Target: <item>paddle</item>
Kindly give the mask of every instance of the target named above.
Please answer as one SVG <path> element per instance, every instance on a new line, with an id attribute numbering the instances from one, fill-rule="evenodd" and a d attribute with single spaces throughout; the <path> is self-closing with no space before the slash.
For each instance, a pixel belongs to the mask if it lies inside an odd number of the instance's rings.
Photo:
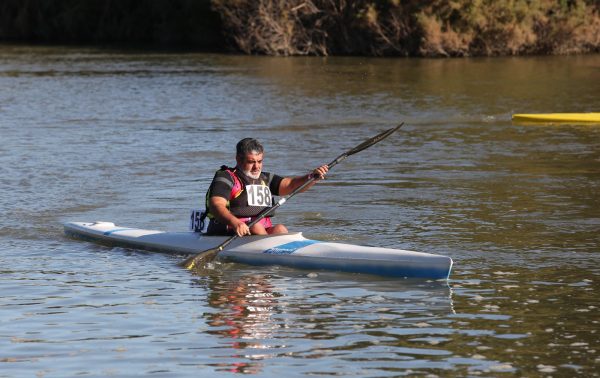
<path id="1" fill-rule="evenodd" d="M 180 265 L 188 269 L 192 269 L 211 261 L 226 247 L 239 236 L 236 234 L 227 239 L 217 247 L 200 252 L 196 255 L 185 260 Z M 348 151 L 343 153 L 327 165 L 330 169 L 348 157 L 361 151 L 381 141 L 399 129 L 404 123 L 389 129 L 367 140 Z M 259 213 L 251 223 L 247 224 L 250 228 L 262 219 L 272 213 L 278 208 L 295 195 L 300 192 L 317 178 L 311 177 L 308 181 L 303 184 L 290 193 L 287 197 L 281 197 L 274 206 L 266 208 Z"/>

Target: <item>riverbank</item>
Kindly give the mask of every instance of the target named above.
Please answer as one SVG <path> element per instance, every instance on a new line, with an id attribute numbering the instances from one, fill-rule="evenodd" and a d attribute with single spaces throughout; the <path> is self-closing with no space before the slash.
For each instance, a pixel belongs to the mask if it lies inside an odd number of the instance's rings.
<path id="1" fill-rule="evenodd" d="M 386 1 L 358 0 L 354 1 L 296 0 L 239 0 L 234 2 L 221 0 L 156 0 L 141 2 L 133 0 L 90 0 L 85 2 L 57 0 L 7 0 L 0 4 L 0 41 L 33 43 L 112 44 L 158 48 L 183 48 L 201 51 L 226 51 L 250 54 L 279 55 L 343 55 L 443 57 L 524 55 L 541 54 L 552 55 L 594 53 L 600 52 L 600 4 L 593 0 L 520 0 L 480 1 L 470 0 Z"/>

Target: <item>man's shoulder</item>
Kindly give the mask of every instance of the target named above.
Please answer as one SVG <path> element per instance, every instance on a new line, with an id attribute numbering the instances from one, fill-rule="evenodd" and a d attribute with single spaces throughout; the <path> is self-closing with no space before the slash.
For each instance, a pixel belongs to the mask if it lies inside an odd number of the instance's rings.
<path id="1" fill-rule="evenodd" d="M 226 177 L 231 177 L 231 172 L 227 169 L 220 169 L 216 171 L 215 176 Z"/>
<path id="2" fill-rule="evenodd" d="M 213 180 L 213 182 L 223 182 L 230 185 L 233 185 L 234 183 L 231 173 L 224 169 L 219 169 L 215 174 Z"/>

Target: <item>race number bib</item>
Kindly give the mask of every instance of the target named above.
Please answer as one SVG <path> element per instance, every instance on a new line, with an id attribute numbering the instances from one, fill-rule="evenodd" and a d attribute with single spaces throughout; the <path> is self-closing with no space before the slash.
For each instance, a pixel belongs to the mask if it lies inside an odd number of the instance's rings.
<path id="1" fill-rule="evenodd" d="M 192 209 L 190 215 L 190 220 L 189 227 L 190 231 L 198 232 L 202 232 L 205 231 L 205 219 L 207 215 L 205 211 L 206 210 L 202 210 Z"/>
<path id="2" fill-rule="evenodd" d="M 266 207 L 271 206 L 272 202 L 272 196 L 270 190 L 268 186 L 260 185 L 247 185 L 246 188 L 247 192 L 248 204 L 250 206 Z"/>

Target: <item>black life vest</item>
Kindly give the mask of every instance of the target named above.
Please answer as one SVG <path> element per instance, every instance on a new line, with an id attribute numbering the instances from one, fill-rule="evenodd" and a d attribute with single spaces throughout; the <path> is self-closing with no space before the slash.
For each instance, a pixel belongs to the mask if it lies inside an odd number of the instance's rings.
<path id="1" fill-rule="evenodd" d="M 239 218 L 254 217 L 267 207 L 271 207 L 274 201 L 273 200 L 269 186 L 273 176 L 270 174 L 261 173 L 258 179 L 253 179 L 248 177 L 242 173 L 238 172 L 237 168 L 231 168 L 223 165 L 220 170 L 215 173 L 215 179 L 219 173 L 224 171 L 228 173 L 231 179 L 232 187 L 227 203 L 227 208 L 234 215 Z M 206 200 L 207 216 L 212 220 L 215 216 L 210 211 L 209 201 L 211 196 L 210 188 L 206 195 Z"/>

